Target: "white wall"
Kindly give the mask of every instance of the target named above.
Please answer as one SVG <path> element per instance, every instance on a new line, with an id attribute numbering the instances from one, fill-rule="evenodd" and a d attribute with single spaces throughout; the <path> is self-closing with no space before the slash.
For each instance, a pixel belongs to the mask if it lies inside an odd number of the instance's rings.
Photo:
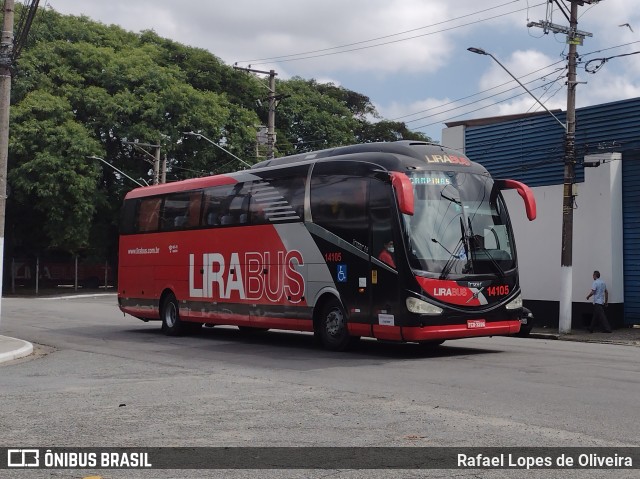
<path id="1" fill-rule="evenodd" d="M 623 261 L 622 182 L 620 154 L 606 154 L 608 161 L 597 168 L 585 168 L 585 183 L 577 183 L 578 194 L 574 211 L 573 246 L 573 290 L 572 294 L 573 302 L 588 302 L 585 298 L 591 287 L 593 270 L 599 270 L 609 290 L 611 303 L 623 303 Z M 508 206 L 515 233 L 520 271 L 520 278 L 524 300 L 560 301 L 560 264 L 563 185 L 532 188 L 536 197 L 538 217 L 532 222 L 527 221 L 522 200 L 515 191 L 503 191 Z"/>
<path id="2" fill-rule="evenodd" d="M 602 161 L 599 167 L 585 168 L 585 183 L 576 183 L 578 194 L 573 219 L 572 301 L 576 303 L 587 302 L 586 297 L 591 288 L 593 271 L 598 269 L 609 290 L 609 302 L 614 303 L 624 302 L 623 263 L 622 169 L 620 152 L 586 156 L 585 161 Z M 559 301 L 561 285 L 561 245 L 563 184 L 533 188 L 537 204 L 537 219 L 531 222 L 527 220 L 523 200 L 515 190 L 503 191 L 515 232 L 522 291 L 524 300 Z M 442 130 L 442 145 L 464 151 L 465 130 L 463 126 L 446 128 Z"/>

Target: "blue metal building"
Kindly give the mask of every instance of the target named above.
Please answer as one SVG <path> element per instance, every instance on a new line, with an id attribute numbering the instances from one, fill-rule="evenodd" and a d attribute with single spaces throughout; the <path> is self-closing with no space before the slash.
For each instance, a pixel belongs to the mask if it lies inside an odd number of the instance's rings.
<path id="1" fill-rule="evenodd" d="M 576 109 L 576 183 L 581 183 L 585 177 L 581 162 L 586 155 L 610 152 L 622 153 L 623 251 L 624 279 L 624 324 L 640 324 L 640 97 L 626 100 Z M 446 127 L 464 126 L 464 150 L 469 157 L 485 166 L 494 177 L 508 177 L 522 181 L 532 187 L 563 184 L 564 171 L 564 131 L 557 121 L 546 112 L 518 115 L 448 123 Z M 558 110 L 552 113 L 562 122 L 566 121 L 566 113 Z"/>

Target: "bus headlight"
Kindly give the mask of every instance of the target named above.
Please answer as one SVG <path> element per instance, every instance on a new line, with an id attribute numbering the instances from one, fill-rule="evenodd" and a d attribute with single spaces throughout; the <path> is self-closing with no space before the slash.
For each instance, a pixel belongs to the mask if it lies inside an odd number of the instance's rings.
<path id="1" fill-rule="evenodd" d="M 507 310 L 512 310 L 519 309 L 523 307 L 523 302 L 521 294 L 518 294 L 516 297 L 505 306 Z"/>
<path id="2" fill-rule="evenodd" d="M 406 300 L 406 304 L 408 311 L 419 314 L 440 315 L 443 311 L 443 309 L 431 304 L 416 298 L 412 297 L 408 297 Z"/>

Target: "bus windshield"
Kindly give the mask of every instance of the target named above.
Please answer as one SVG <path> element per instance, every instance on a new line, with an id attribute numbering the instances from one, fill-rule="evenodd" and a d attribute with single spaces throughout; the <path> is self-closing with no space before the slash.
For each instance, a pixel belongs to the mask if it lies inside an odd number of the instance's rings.
<path id="1" fill-rule="evenodd" d="M 516 267 L 513 235 L 504 203 L 490 176 L 451 171 L 422 171 L 409 174 L 414 190 L 414 216 L 404 215 L 410 263 L 413 268 L 440 275 L 441 280 L 456 275 L 503 275 Z"/>

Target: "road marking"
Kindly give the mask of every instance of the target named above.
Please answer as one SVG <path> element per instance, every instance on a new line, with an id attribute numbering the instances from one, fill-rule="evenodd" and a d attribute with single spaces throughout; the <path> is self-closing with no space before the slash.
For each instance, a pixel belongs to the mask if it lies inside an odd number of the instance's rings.
<path id="1" fill-rule="evenodd" d="M 117 296 L 117 293 L 97 293 L 95 294 L 85 294 L 71 295 L 67 295 L 51 297 L 42 297 L 36 299 L 43 300 L 51 300 L 70 299 L 87 298 L 94 297 L 113 296 Z"/>

